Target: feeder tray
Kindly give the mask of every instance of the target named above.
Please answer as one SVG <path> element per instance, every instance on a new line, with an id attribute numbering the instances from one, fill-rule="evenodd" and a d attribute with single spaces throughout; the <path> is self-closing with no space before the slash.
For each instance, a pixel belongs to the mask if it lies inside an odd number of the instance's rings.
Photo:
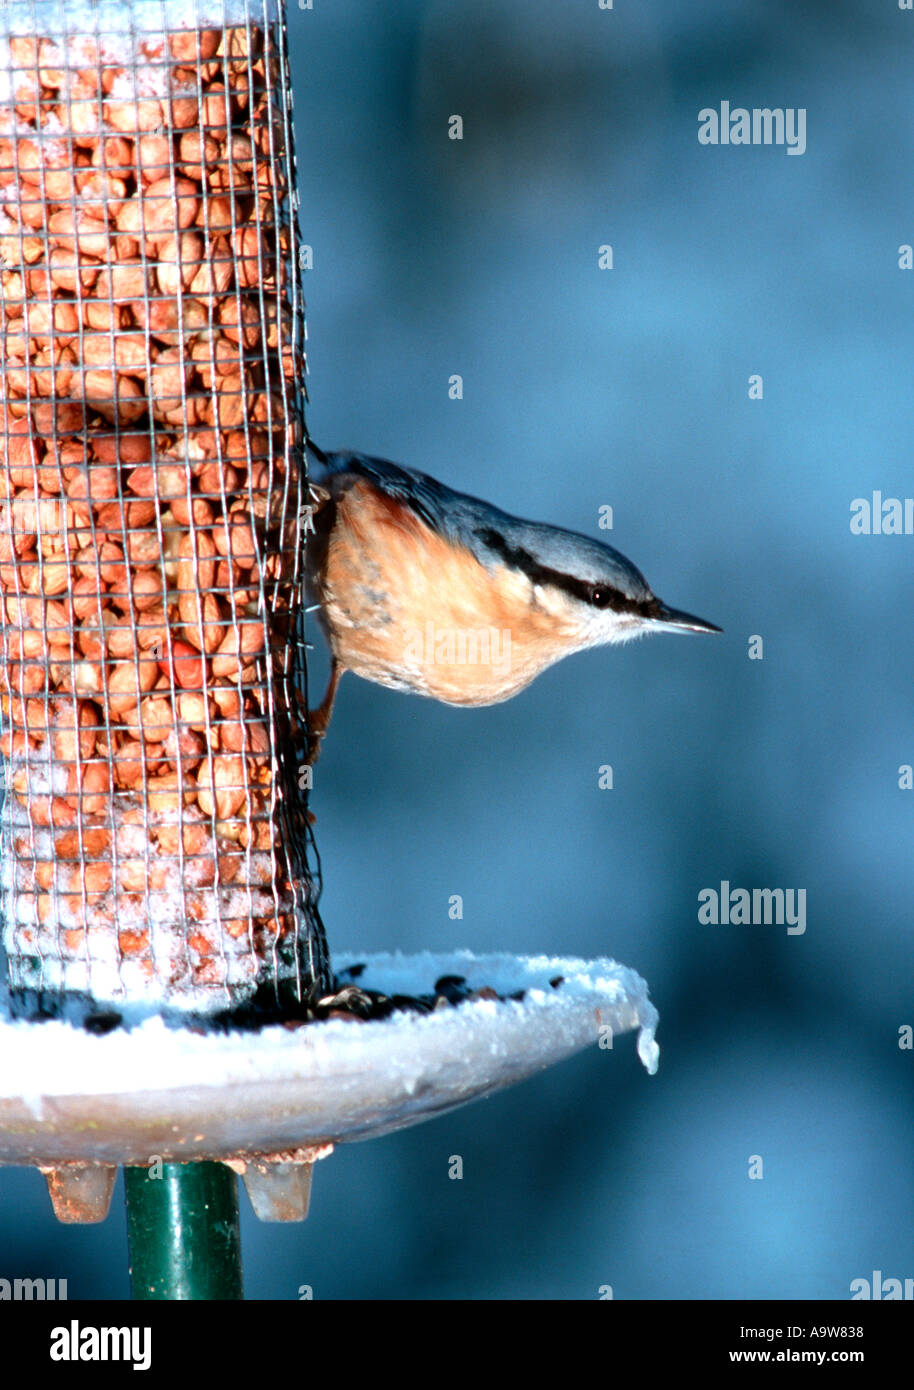
<path id="1" fill-rule="evenodd" d="M 203 1034 L 167 1028 L 160 1019 L 98 1037 L 64 1023 L 0 1023 L 0 1055 L 19 1059 L 0 1074 L 0 1161 L 55 1169 L 58 1188 L 73 1164 L 74 1184 L 94 1183 L 95 1211 L 102 1178 L 85 1177 L 87 1167 L 121 1165 L 148 1165 L 152 1156 L 174 1161 L 218 1159 L 241 1171 L 259 1213 L 284 1207 L 301 1219 L 301 1173 L 340 1142 L 373 1138 L 423 1121 L 518 1082 L 594 1042 L 637 1028 L 640 1059 L 652 1074 L 657 1068 L 656 1011 L 638 974 L 612 961 L 458 954 L 366 957 L 358 983 L 391 995 L 421 994 L 443 975 L 463 976 L 469 988 L 523 998 L 478 999 L 422 1015 L 398 1013 L 385 1020 L 361 1023 L 333 1020 L 294 1028 L 271 1026 L 258 1033 Z"/>

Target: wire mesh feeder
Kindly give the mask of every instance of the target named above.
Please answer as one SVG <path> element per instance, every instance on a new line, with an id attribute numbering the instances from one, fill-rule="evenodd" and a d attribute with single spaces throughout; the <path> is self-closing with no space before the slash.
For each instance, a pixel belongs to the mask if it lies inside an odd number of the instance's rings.
<path id="1" fill-rule="evenodd" d="M 202 1014 L 230 1009 L 271 987 L 277 998 L 328 986 L 329 972 L 309 856 L 299 690 L 305 687 L 299 633 L 302 540 L 308 514 L 302 446 L 303 317 L 296 270 L 293 161 L 284 26 L 266 0 L 99 4 L 30 0 L 5 6 L 0 75 L 0 597 L 3 609 L 0 697 L 7 791 L 2 817 L 2 910 L 12 996 L 30 1007 L 58 994 L 84 994 L 92 1006 L 162 1006 Z"/>

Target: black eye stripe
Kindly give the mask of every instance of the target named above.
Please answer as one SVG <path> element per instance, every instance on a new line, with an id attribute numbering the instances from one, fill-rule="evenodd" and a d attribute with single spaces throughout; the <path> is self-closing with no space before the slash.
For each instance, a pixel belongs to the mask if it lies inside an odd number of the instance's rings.
<path id="1" fill-rule="evenodd" d="M 659 611 L 659 601 L 653 596 L 644 600 L 631 599 L 609 585 L 598 586 L 540 564 L 523 547 L 513 547 L 501 533 L 493 528 L 480 528 L 473 533 L 508 566 L 521 571 L 534 583 L 540 585 L 551 585 L 593 607 L 648 617 L 655 616 Z"/>

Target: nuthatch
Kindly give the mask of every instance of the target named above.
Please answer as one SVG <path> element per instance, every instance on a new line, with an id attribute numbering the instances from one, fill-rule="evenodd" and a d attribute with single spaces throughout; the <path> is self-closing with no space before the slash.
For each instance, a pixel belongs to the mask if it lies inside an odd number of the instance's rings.
<path id="1" fill-rule="evenodd" d="M 319 606 L 332 653 L 332 676 L 323 702 L 309 717 L 314 748 L 326 730 L 339 681 L 346 670 L 391 688 L 414 692 L 456 705 L 480 706 L 503 701 L 523 690 L 543 670 L 573 652 L 660 631 L 718 632 L 717 626 L 666 606 L 654 595 L 640 572 L 618 551 L 596 540 L 551 525 L 522 521 L 482 501 L 456 492 L 427 475 L 354 452 L 326 454 L 309 441 L 308 446 L 321 466 L 313 472 L 314 532 L 307 545 L 309 593 Z"/>

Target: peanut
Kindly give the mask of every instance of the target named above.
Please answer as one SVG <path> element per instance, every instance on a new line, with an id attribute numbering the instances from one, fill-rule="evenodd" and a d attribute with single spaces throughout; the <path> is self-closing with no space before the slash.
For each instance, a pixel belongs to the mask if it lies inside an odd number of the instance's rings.
<path id="1" fill-rule="evenodd" d="M 197 798 L 200 808 L 205 815 L 214 816 L 219 820 L 228 820 L 235 816 L 247 799 L 247 783 L 244 759 L 238 755 L 220 756 L 202 764 L 197 773 Z"/>
<path id="2" fill-rule="evenodd" d="M 263 651 L 265 644 L 265 633 L 262 620 L 249 620 L 231 628 L 212 658 L 212 671 L 215 676 L 237 675 L 243 670 L 252 656 L 257 656 Z"/>

